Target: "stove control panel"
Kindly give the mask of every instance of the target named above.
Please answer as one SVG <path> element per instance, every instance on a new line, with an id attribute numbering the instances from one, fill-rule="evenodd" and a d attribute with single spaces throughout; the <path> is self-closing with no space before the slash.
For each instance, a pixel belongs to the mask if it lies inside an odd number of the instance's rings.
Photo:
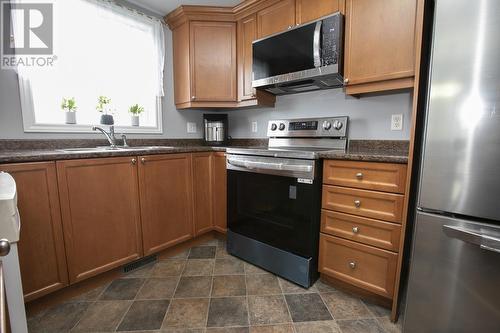
<path id="1" fill-rule="evenodd" d="M 321 137 L 325 137 L 342 138 L 347 136 L 348 116 L 342 117 L 314 118 L 300 119 L 278 120 L 270 120 L 268 126 L 268 137 L 300 137 L 304 138 Z"/>

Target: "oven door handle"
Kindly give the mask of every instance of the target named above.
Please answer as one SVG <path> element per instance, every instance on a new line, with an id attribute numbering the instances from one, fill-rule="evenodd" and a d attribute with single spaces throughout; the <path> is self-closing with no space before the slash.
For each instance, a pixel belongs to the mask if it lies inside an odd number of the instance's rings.
<path id="1" fill-rule="evenodd" d="M 260 162 L 244 160 L 231 158 L 228 158 L 228 163 L 234 166 L 239 167 L 245 168 L 250 170 L 254 169 L 267 170 L 289 171 L 308 172 L 312 172 L 313 167 L 309 165 L 291 165 L 282 163 Z"/>

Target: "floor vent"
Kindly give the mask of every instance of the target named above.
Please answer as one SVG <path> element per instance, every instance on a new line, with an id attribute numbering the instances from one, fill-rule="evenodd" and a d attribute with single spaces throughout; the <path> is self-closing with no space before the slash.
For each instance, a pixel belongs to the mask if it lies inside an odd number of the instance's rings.
<path id="1" fill-rule="evenodd" d="M 123 272 L 126 273 L 142 267 L 151 263 L 153 263 L 157 261 L 157 257 L 156 255 L 152 255 L 152 256 L 145 257 L 139 260 L 133 262 L 124 266 L 123 267 Z"/>

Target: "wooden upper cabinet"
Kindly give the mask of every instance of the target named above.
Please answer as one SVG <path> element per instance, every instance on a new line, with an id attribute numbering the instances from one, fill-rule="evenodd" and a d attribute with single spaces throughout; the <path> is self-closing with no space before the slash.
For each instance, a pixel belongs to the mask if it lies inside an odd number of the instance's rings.
<path id="1" fill-rule="evenodd" d="M 173 50 L 173 63 L 174 85 L 174 101 L 177 106 L 182 106 L 191 101 L 191 75 L 190 60 L 189 56 L 190 52 L 189 21 L 188 21 L 172 31 Z"/>
<path id="2" fill-rule="evenodd" d="M 55 165 L 52 161 L 42 163 L 34 163 L 1 165 L 0 170 L 10 173 L 16 181 L 18 196 L 18 205 L 21 221 L 21 229 L 20 240 L 18 244 L 20 267 L 24 297 L 26 301 L 35 299 L 68 285 L 68 276 L 62 227 Z"/>
<path id="3" fill-rule="evenodd" d="M 192 193 L 191 158 L 190 154 L 173 154 L 171 155 L 160 155 L 139 157 L 139 183 L 143 238 L 144 254 L 149 255 L 189 239 L 193 236 L 192 211 Z"/>
<path id="4" fill-rule="evenodd" d="M 216 231 L 223 232 L 227 232 L 227 185 L 226 162 L 226 158 L 224 153 L 214 153 L 213 164 L 213 191 L 214 213 L 214 227 Z"/>
<path id="5" fill-rule="evenodd" d="M 356 94 L 368 92 L 413 87 L 415 52 L 415 44 L 416 0 L 346 0 L 345 59 L 344 77 L 348 80 L 348 86 L 346 90 L 347 94 Z"/>
<path id="6" fill-rule="evenodd" d="M 191 87 L 192 93 L 191 100 L 196 101 L 237 101 L 236 66 L 236 24 L 231 22 L 202 22 L 196 21 L 190 23 L 190 46 L 191 68 Z"/>
<path id="7" fill-rule="evenodd" d="M 213 179 L 213 154 L 209 152 L 205 153 L 196 153 L 192 154 L 192 169 L 194 215 L 193 213 L 195 234 L 196 235 L 213 230 Z"/>
<path id="8" fill-rule="evenodd" d="M 104 158 L 80 160 L 57 161 L 57 172 L 62 215 L 70 282 L 73 283 L 98 274 L 140 258 L 142 254 L 140 215 L 136 157 L 120 157 L 118 158 Z"/>
<path id="9" fill-rule="evenodd" d="M 338 11 L 344 13 L 344 8 L 345 0 L 296 0 L 296 6 L 297 24 L 301 24 L 316 20 L 321 17 L 329 15 Z"/>
<path id="10" fill-rule="evenodd" d="M 255 90 L 252 86 L 253 74 L 253 60 L 252 45 L 253 41 L 257 39 L 257 14 L 253 14 L 238 21 L 238 60 L 239 96 L 239 100 L 246 100 L 255 98 Z"/>
<path id="11" fill-rule="evenodd" d="M 296 22 L 296 13 L 295 0 L 282 0 L 277 3 L 257 12 L 257 33 L 259 39 L 276 33 L 284 31 L 291 27 L 295 26 Z"/>

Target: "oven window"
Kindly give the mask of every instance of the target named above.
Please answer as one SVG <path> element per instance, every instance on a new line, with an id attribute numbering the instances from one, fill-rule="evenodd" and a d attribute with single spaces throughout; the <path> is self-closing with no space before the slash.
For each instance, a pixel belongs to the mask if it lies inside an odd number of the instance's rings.
<path id="1" fill-rule="evenodd" d="M 312 230 L 318 230 L 319 220 L 319 184 L 306 184 L 298 183 L 296 178 L 278 176 L 228 170 L 228 225 L 230 230 L 243 235 L 293 253 L 307 257 L 313 255 L 315 237 Z"/>

